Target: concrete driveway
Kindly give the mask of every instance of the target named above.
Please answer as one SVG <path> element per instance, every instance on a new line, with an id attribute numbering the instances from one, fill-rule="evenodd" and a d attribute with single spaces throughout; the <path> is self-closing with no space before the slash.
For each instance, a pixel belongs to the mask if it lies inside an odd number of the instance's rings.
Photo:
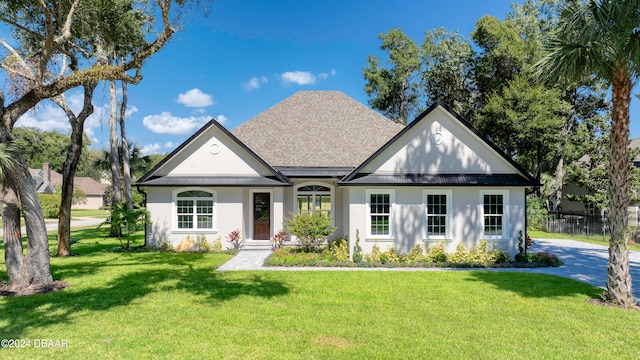
<path id="1" fill-rule="evenodd" d="M 588 283 L 595 286 L 606 288 L 607 276 L 608 252 L 608 246 L 604 245 L 598 245 L 569 240 L 543 239 L 534 239 L 534 244 L 531 249 L 532 252 L 540 252 L 545 251 L 556 255 L 564 262 L 564 266 L 556 268 L 544 268 L 532 269 L 533 272 L 556 275 L 565 277 Z M 630 274 L 632 278 L 632 291 L 636 299 L 640 299 L 640 252 L 630 251 L 629 254 L 630 270 Z"/>

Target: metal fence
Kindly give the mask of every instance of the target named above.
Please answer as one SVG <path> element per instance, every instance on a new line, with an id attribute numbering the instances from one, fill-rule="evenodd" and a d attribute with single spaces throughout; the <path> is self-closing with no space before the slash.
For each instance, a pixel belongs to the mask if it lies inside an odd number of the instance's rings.
<path id="1" fill-rule="evenodd" d="M 607 236 L 610 232 L 608 223 L 606 217 L 600 214 L 596 215 L 585 215 L 581 213 L 551 213 L 547 219 L 547 232 L 554 233 L 560 233 L 572 235 L 581 235 L 605 241 Z M 631 230 L 631 235 L 635 242 L 640 241 L 640 210 L 638 206 L 630 206 L 628 209 L 628 225 Z"/>
<path id="2" fill-rule="evenodd" d="M 599 215 L 589 215 L 566 213 L 558 213 L 556 214 L 550 214 L 547 220 L 547 232 L 556 233 L 560 233 L 572 235 L 583 235 L 589 237 L 594 237 L 605 238 L 609 232 L 609 228 L 606 219 Z"/>

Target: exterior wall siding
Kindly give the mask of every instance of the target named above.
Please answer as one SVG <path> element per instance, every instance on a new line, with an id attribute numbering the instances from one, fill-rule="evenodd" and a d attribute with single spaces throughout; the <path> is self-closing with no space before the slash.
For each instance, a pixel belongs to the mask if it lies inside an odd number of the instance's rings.
<path id="1" fill-rule="evenodd" d="M 147 189 L 147 208 L 152 215 L 152 224 L 147 227 L 147 246 L 160 246 L 165 241 L 175 247 L 188 236 L 195 237 L 201 234 L 205 235 L 207 240 L 211 242 L 219 238 L 224 248 L 231 247 L 226 237 L 231 231 L 239 229 L 243 239 L 251 239 L 252 233 L 251 190 L 246 188 L 208 187 L 202 187 L 202 189 L 216 192 L 214 229 L 189 230 L 177 229 L 175 225 L 175 218 L 173 192 L 183 188 L 175 187 L 152 187 Z M 283 220 L 283 189 L 278 187 L 265 189 L 257 188 L 252 190 L 259 192 L 270 192 L 272 201 L 271 218 L 271 235 L 278 229 Z"/>
<path id="2" fill-rule="evenodd" d="M 77 204 L 72 204 L 72 209 L 99 209 L 103 207 L 104 203 L 103 196 L 101 195 L 96 196 L 92 195 L 87 195 L 86 199 L 85 199 L 81 202 Z"/>
<path id="3" fill-rule="evenodd" d="M 367 203 L 365 187 L 350 187 L 344 192 L 348 193 L 349 229 L 349 236 L 351 252 L 355 244 L 357 230 L 360 240 L 360 245 L 363 249 L 363 253 L 370 253 L 376 243 L 383 251 L 392 247 L 400 253 L 407 253 L 419 243 L 425 248 L 430 245 L 444 241 L 447 252 L 454 252 L 458 245 L 463 245 L 468 249 L 477 244 L 482 240 L 486 240 L 495 247 L 514 255 L 517 251 L 518 236 L 520 231 L 524 232 L 525 211 L 524 188 L 483 188 L 469 187 L 441 188 L 445 190 L 452 190 L 449 231 L 449 236 L 445 239 L 427 239 L 425 235 L 425 210 L 423 202 L 423 189 L 435 190 L 435 188 L 409 187 L 394 188 L 388 187 L 375 187 L 381 190 L 395 190 L 395 203 L 391 214 L 392 232 L 391 239 L 372 236 L 367 236 Z M 505 191 L 508 195 L 508 204 L 504 207 L 504 211 L 507 215 L 504 235 L 498 238 L 484 237 L 483 232 L 483 206 L 481 202 L 481 191 Z"/>

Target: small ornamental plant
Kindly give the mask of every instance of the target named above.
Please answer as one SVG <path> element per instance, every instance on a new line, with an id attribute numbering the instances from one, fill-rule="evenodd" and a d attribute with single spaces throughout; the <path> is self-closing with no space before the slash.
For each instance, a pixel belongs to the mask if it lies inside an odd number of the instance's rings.
<path id="1" fill-rule="evenodd" d="M 220 240 L 220 235 L 218 235 L 216 239 L 213 242 L 211 246 L 211 250 L 214 252 L 218 253 L 222 252 L 222 244 Z"/>
<path id="2" fill-rule="evenodd" d="M 277 232 L 274 235 L 271 239 L 272 245 L 272 249 L 275 250 L 283 246 L 288 234 L 285 230 L 282 229 Z"/>
<path id="3" fill-rule="evenodd" d="M 359 229 L 356 229 L 356 242 L 355 244 L 352 259 L 353 257 L 353 262 L 358 263 L 359 263 L 363 260 L 362 247 L 360 246 L 360 242 Z"/>
<path id="4" fill-rule="evenodd" d="M 242 239 L 240 230 L 237 229 L 232 231 L 226 236 L 229 241 L 231 244 L 231 250 L 239 250 L 241 246 L 241 241 Z"/>

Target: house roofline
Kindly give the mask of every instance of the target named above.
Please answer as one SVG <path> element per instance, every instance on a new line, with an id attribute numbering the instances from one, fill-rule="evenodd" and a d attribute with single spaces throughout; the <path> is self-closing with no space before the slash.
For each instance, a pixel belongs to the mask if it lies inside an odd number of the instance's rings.
<path id="1" fill-rule="evenodd" d="M 288 178 L 276 170 L 254 152 L 250 148 L 213 118 L 211 120 L 185 141 L 181 144 L 163 159 L 159 163 L 146 173 L 136 182 L 135 186 L 145 186 L 140 184 L 150 179 L 157 170 L 163 166 L 192 142 L 206 132 L 210 127 L 215 126 L 233 141 L 246 151 L 270 172 L 271 172 L 276 179 L 286 185 L 292 184 Z"/>
<path id="2" fill-rule="evenodd" d="M 370 163 L 383 152 L 425 118 L 439 106 L 457 119 L 462 124 L 476 136 L 498 154 L 512 166 L 531 183 L 538 184 L 538 181 L 522 167 L 509 157 L 489 139 L 485 135 L 481 133 L 472 125 L 459 114 L 440 99 L 438 99 L 428 108 L 420 114 L 404 128 L 350 173 L 340 180 L 340 183 L 345 184 L 354 178 L 364 167 Z"/>

